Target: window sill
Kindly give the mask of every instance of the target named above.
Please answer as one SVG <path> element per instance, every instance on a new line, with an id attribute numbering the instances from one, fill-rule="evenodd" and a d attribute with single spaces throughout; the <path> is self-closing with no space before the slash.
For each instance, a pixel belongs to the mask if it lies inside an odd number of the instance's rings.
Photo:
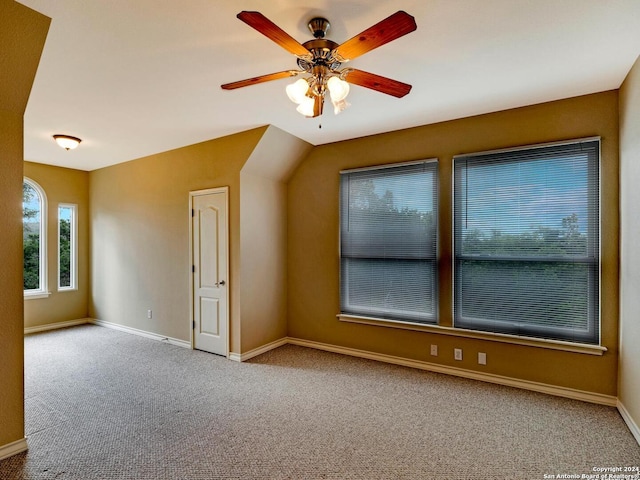
<path id="1" fill-rule="evenodd" d="M 434 325 L 420 324 L 408 322 L 357 316 L 344 314 L 338 314 L 337 317 L 340 321 L 368 325 L 417 331 L 490 341 L 549 349 L 577 353 L 601 356 L 607 351 L 606 347 L 598 345 L 593 345 L 554 340 L 538 339 L 505 334 L 482 332 L 472 330 Z"/>
<path id="2" fill-rule="evenodd" d="M 28 293 L 24 292 L 24 300 L 28 300 L 39 299 L 48 298 L 51 294 L 51 292 L 43 292 L 37 291 L 39 292 Z"/>

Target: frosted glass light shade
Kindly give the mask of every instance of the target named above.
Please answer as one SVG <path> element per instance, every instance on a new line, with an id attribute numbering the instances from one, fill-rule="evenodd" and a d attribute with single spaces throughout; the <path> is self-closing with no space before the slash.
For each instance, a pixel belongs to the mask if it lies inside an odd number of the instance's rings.
<path id="1" fill-rule="evenodd" d="M 303 115 L 307 117 L 314 117 L 314 106 L 315 102 L 313 98 L 306 96 L 301 100 L 296 110 Z"/>
<path id="2" fill-rule="evenodd" d="M 350 102 L 349 104 L 346 100 L 334 101 L 332 98 L 332 103 L 334 107 L 334 114 L 337 115 L 343 111 L 348 107 L 350 106 Z"/>
<path id="3" fill-rule="evenodd" d="M 81 141 L 81 139 L 72 136 L 56 134 L 53 137 L 57 144 L 61 147 L 67 150 L 75 149 Z"/>
<path id="4" fill-rule="evenodd" d="M 309 88 L 308 82 L 304 79 L 298 79 L 297 81 L 291 84 L 286 87 L 286 92 L 288 96 L 291 101 L 297 104 L 301 104 L 306 97 L 307 99 L 306 94 Z"/>
<path id="5" fill-rule="evenodd" d="M 344 81 L 337 77 L 334 76 L 329 78 L 327 82 L 327 86 L 329 90 L 331 98 L 334 103 L 337 103 L 345 99 L 349 92 L 350 88 L 348 82 Z"/>

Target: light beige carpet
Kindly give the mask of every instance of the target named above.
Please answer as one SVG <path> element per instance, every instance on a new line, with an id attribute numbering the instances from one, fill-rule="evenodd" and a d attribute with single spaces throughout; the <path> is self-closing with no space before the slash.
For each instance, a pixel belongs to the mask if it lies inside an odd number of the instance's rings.
<path id="1" fill-rule="evenodd" d="M 0 462 L 0 479 L 501 479 L 543 479 L 545 475 L 593 473 L 593 467 L 640 465 L 640 449 L 616 409 L 293 346 L 282 347 L 242 364 L 201 352 L 193 351 L 96 326 L 80 327 L 26 336 L 26 409 L 29 452 Z"/>

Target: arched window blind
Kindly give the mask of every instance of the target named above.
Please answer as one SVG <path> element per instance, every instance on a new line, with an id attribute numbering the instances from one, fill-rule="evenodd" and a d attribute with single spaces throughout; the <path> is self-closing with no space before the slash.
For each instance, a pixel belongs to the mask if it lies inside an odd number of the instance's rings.
<path id="1" fill-rule="evenodd" d="M 435 324 L 437 316 L 437 162 L 433 160 L 416 163 L 341 172 L 340 196 L 341 312 L 348 314 Z"/>
<path id="2" fill-rule="evenodd" d="M 454 157 L 454 327 L 592 344 L 599 344 L 599 139 Z"/>

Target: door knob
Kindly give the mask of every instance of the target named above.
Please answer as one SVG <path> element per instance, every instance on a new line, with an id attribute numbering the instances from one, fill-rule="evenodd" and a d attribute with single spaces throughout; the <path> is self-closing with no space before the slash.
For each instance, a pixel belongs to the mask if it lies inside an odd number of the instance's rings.
<path id="1" fill-rule="evenodd" d="M 221 282 L 216 282 L 215 285 L 216 287 L 221 286 L 223 286 L 227 283 L 223 280 L 219 281 Z"/>

